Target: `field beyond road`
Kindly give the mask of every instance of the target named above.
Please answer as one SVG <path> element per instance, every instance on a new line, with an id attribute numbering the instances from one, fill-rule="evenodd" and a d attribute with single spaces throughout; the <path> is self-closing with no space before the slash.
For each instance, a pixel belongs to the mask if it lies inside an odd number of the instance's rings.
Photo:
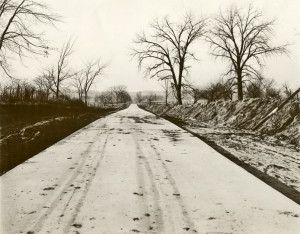
<path id="1" fill-rule="evenodd" d="M 81 105 L 75 105 L 57 104 L 0 104 L 0 111 L 1 134 L 0 141 L 0 175 L 6 172 L 43 150 L 72 133 L 101 117 L 126 107 L 127 105 L 112 106 L 108 108 L 88 107 Z"/>
<path id="2" fill-rule="evenodd" d="M 102 118 L 79 130 L 1 176 L 1 210 L 1 233 L 118 233 L 281 233 L 297 233 L 300 228 L 300 210 L 299 205 L 227 159 L 202 141 L 186 131 L 165 120 L 138 108 L 135 104 L 129 108 Z"/>

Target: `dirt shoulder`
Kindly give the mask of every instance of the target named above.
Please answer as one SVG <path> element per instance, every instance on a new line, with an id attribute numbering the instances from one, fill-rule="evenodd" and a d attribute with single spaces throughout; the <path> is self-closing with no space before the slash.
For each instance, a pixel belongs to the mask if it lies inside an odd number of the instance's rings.
<path id="1" fill-rule="evenodd" d="M 269 135 L 263 132 L 254 132 L 249 130 L 217 125 L 212 125 L 187 116 L 187 115 L 180 114 L 187 118 L 178 118 L 180 110 L 177 107 L 160 107 L 152 108 L 148 106 L 141 106 L 145 109 L 161 116 L 192 133 L 229 159 L 290 198 L 300 203 L 300 169 L 299 146 L 283 140 L 275 134 Z M 172 113 L 177 113 L 175 118 Z M 177 112 L 171 109 L 177 108 Z"/>
<path id="2" fill-rule="evenodd" d="M 123 106 L 108 108 L 94 108 L 67 106 L 43 105 L 22 105 L 1 105 L 1 129 L 0 150 L 1 154 L 0 161 L 0 175 L 1 175 L 38 153 L 72 133 L 94 121 L 102 117 L 127 107 Z"/>

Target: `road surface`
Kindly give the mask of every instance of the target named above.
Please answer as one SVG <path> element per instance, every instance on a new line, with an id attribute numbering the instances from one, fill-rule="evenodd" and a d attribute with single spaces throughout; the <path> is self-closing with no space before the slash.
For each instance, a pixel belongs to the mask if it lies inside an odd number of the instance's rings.
<path id="1" fill-rule="evenodd" d="M 189 133 L 166 121 L 140 109 L 134 104 L 127 109 L 98 120 L 69 136 L 18 166 L 1 177 L 1 233 L 56 233 L 96 233 L 221 233 L 300 233 L 300 210 L 298 205 L 230 161 Z"/>

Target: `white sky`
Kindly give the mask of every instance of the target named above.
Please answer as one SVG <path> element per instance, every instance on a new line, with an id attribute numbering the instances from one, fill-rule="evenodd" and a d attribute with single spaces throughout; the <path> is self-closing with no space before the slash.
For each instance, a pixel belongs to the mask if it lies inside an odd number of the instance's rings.
<path id="1" fill-rule="evenodd" d="M 153 19 L 167 15 L 173 20 L 180 19 L 186 12 L 190 11 L 196 15 L 210 16 L 217 13 L 219 9 L 224 10 L 233 3 L 237 3 L 239 7 L 247 7 L 251 1 L 256 9 L 262 10 L 269 19 L 276 17 L 277 20 L 275 30 L 274 44 L 283 44 L 287 42 L 291 43 L 289 56 L 282 55 L 266 60 L 266 66 L 263 72 L 267 78 L 274 78 L 279 85 L 286 82 L 295 88 L 300 85 L 300 31 L 299 24 L 300 0 L 257 0 L 250 1 L 246 0 L 177 0 L 46 0 L 50 7 L 64 18 L 64 23 L 57 24 L 57 28 L 47 28 L 47 37 L 55 47 L 59 47 L 70 37 L 76 39 L 75 50 L 72 60 L 73 69 L 79 69 L 84 61 L 91 58 L 101 58 L 105 61 L 109 61 L 110 65 L 106 72 L 105 76 L 100 79 L 92 89 L 101 91 L 113 85 L 123 84 L 128 86 L 129 91 L 152 90 L 161 90 L 160 86 L 156 80 L 145 79 L 142 72 L 138 72 L 136 61 L 130 58 L 130 49 L 137 33 L 147 29 Z M 203 85 L 219 77 L 221 73 L 225 71 L 225 62 L 213 59 L 209 54 L 207 45 L 199 41 L 195 48 L 199 61 L 193 63 L 190 72 L 190 78 L 193 83 Z M 39 74 L 41 68 L 49 66 L 53 63 L 53 56 L 46 58 L 39 58 L 38 61 L 25 59 L 23 66 L 15 62 L 14 69 L 14 74 L 21 78 L 32 79 Z"/>

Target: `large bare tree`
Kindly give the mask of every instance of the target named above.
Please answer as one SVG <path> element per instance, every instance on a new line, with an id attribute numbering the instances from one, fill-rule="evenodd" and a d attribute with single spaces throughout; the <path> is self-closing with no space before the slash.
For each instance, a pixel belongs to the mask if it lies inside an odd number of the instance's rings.
<path id="1" fill-rule="evenodd" d="M 49 49 L 44 38 L 43 32 L 36 27 L 42 24 L 52 25 L 59 20 L 59 16 L 50 13 L 48 7 L 43 1 L 31 0 L 0 0 L 0 66 L 5 73 L 10 76 L 8 58 L 12 54 L 17 54 L 20 59 L 29 54 L 47 55 Z"/>
<path id="2" fill-rule="evenodd" d="M 92 60 L 86 63 L 85 66 L 85 67 L 82 72 L 82 89 L 84 96 L 84 101 L 87 106 L 88 93 L 90 89 L 96 78 L 103 74 L 104 69 L 108 66 L 107 64 L 103 63 L 101 63 L 99 59 L 98 60 L 92 61 Z"/>
<path id="3" fill-rule="evenodd" d="M 194 54 L 191 50 L 191 45 L 205 34 L 206 19 L 195 19 L 191 14 L 187 14 L 184 18 L 182 22 L 178 23 L 171 22 L 166 16 L 162 21 L 156 20 L 151 25 L 152 34 L 147 35 L 144 33 L 137 35 L 137 39 L 135 40 L 136 48 L 133 49 L 132 55 L 137 58 L 139 70 L 145 65 L 145 74 L 151 78 L 156 78 L 159 80 L 169 79 L 176 90 L 176 94 L 175 96 L 180 106 L 182 103 L 182 87 L 188 71 L 188 61 L 191 60 L 196 59 Z"/>
<path id="4" fill-rule="evenodd" d="M 287 53 L 286 45 L 278 46 L 272 45 L 271 40 L 273 33 L 274 20 L 264 20 L 264 16 L 263 13 L 255 9 L 250 5 L 248 9 L 244 12 L 235 6 L 230 7 L 224 15 L 221 11 L 214 19 L 213 25 L 207 38 L 208 41 L 211 47 L 211 54 L 216 57 L 229 61 L 229 69 L 224 75 L 229 77 L 229 82 L 237 87 L 239 101 L 243 99 L 243 86 L 245 82 L 253 80 L 253 79 L 260 80 L 262 76 L 261 75 L 260 70 L 263 66 L 265 57 L 280 54 Z"/>

